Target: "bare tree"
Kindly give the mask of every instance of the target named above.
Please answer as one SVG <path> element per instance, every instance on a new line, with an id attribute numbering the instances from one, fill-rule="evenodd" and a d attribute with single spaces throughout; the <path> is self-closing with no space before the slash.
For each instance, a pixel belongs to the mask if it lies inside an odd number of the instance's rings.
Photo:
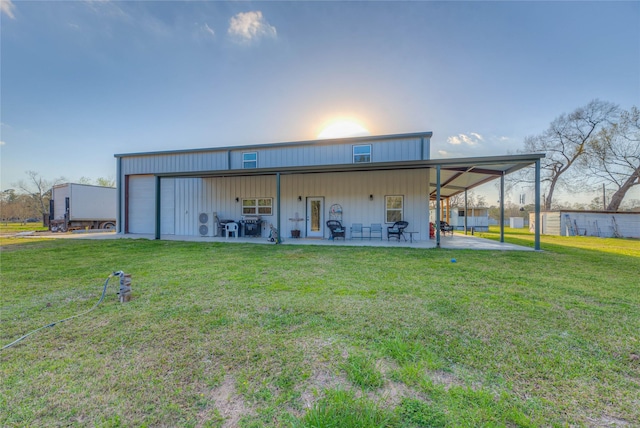
<path id="1" fill-rule="evenodd" d="M 467 193 L 467 206 L 472 207 L 478 208 L 487 206 L 485 197 L 481 195 L 477 195 L 474 191 Z M 451 207 L 464 207 L 464 193 L 460 193 L 449 198 L 449 203 Z"/>
<path id="2" fill-rule="evenodd" d="M 619 110 L 618 105 L 598 100 L 593 101 L 569 114 L 562 114 L 551 123 L 548 129 L 541 134 L 525 138 L 525 152 L 532 153 L 545 153 L 546 157 L 541 160 L 541 182 L 547 187 L 544 208 L 549 210 L 552 206 L 554 192 L 559 185 L 569 185 L 571 181 L 574 164 L 585 155 L 587 146 L 592 142 L 603 128 L 608 126 L 616 120 Z"/>
<path id="3" fill-rule="evenodd" d="M 60 177 L 51 181 L 44 178 L 38 173 L 34 171 L 26 171 L 29 180 L 21 180 L 13 185 L 24 193 L 30 196 L 31 201 L 37 209 L 40 214 L 48 213 L 48 204 L 51 194 L 51 188 L 55 185 L 65 181 L 64 177 Z"/>
<path id="4" fill-rule="evenodd" d="M 640 110 L 634 106 L 631 110 L 622 112 L 619 121 L 601 130 L 598 134 L 598 138 L 591 141 L 587 148 L 588 154 L 581 163 L 589 171 L 606 183 L 613 185 L 616 189 L 605 209 L 609 211 L 617 211 L 628 191 L 633 187 L 640 184 Z"/>
<path id="5" fill-rule="evenodd" d="M 112 178 L 99 177 L 96 181 L 96 185 L 100 186 L 116 188 L 116 183 L 114 179 Z"/>

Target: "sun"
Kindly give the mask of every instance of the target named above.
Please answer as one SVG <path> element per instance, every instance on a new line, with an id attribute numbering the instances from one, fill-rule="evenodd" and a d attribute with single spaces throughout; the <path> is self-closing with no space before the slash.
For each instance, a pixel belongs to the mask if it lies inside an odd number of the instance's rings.
<path id="1" fill-rule="evenodd" d="M 326 139 L 339 138 L 363 136 L 367 136 L 371 134 L 366 128 L 354 120 L 346 119 L 341 119 L 332 122 L 325 126 L 317 136 L 318 139 Z"/>

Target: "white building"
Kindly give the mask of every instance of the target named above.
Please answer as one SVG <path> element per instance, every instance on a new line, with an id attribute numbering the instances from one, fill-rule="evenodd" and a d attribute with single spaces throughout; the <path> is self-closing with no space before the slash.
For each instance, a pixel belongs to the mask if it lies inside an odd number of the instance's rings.
<path id="1" fill-rule="evenodd" d="M 118 232 L 128 234 L 154 234 L 157 240 L 163 235 L 214 236 L 220 231 L 214 221 L 235 220 L 257 217 L 262 221 L 258 236 L 268 237 L 270 223 L 280 231 L 280 236 L 288 239 L 295 224 L 289 221 L 297 212 L 301 219 L 301 238 L 329 238 L 326 221 L 338 215 L 336 207 L 340 208 L 340 220 L 347 230 L 354 223 L 391 225 L 398 220 L 409 221 L 408 230 L 415 232 L 414 239 L 429 239 L 429 201 L 449 197 L 533 164 L 538 165 L 544 155 L 538 154 L 456 159 L 431 160 L 429 155 L 431 132 L 244 146 L 143 153 L 117 154 L 118 216 Z"/>
<path id="2" fill-rule="evenodd" d="M 540 233 L 543 234 L 565 236 L 586 236 L 609 237 L 640 238 L 640 213 L 636 212 L 587 211 L 567 210 L 561 210 L 559 211 L 546 211 L 540 213 Z M 530 230 L 534 231 L 535 220 L 533 214 L 530 214 Z"/>

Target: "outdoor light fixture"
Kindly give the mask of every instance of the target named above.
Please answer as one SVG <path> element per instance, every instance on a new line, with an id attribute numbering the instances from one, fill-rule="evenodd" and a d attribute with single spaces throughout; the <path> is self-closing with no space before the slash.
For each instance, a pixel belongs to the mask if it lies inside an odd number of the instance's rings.
<path id="1" fill-rule="evenodd" d="M 369 200 L 373 201 L 372 200 L 374 199 L 373 194 L 370 194 L 369 196 Z"/>
<path id="2" fill-rule="evenodd" d="M 239 202 L 239 197 L 236 197 L 235 200 L 237 202 Z"/>
<path id="3" fill-rule="evenodd" d="M 298 201 L 302 201 L 302 197 L 300 196 L 298 196 Z"/>

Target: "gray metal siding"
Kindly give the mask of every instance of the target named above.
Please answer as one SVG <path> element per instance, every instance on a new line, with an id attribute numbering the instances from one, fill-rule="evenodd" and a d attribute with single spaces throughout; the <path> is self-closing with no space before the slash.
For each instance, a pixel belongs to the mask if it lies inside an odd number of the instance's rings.
<path id="1" fill-rule="evenodd" d="M 129 208 L 128 219 L 129 223 L 128 228 L 129 232 L 133 234 L 152 234 L 155 230 L 155 181 L 154 176 L 147 175 L 141 176 L 131 176 L 129 180 Z"/>
<path id="2" fill-rule="evenodd" d="M 171 178 L 165 178 L 161 180 L 161 234 L 175 234 L 175 179 Z"/>
<path id="3" fill-rule="evenodd" d="M 379 171 L 315 174 L 285 175 L 281 177 L 281 222 L 283 237 L 288 238 L 294 225 L 289 219 L 294 217 L 297 212 L 302 219 L 306 217 L 306 197 L 324 197 L 324 213 L 327 218 L 330 206 L 335 203 L 343 205 L 343 223 L 348 229 L 355 221 L 363 224 L 382 223 L 384 228 L 385 195 L 404 195 L 404 218 L 410 222 L 409 230 L 421 232 L 415 239 L 428 239 L 428 170 L 407 170 L 403 171 Z M 219 219 L 230 219 L 238 221 L 242 218 L 242 198 L 273 198 L 273 216 L 261 216 L 264 221 L 262 236 L 268 236 L 268 225 L 277 223 L 276 176 L 263 176 L 200 178 L 175 179 L 174 234 L 180 235 L 198 236 L 198 216 L 200 212 L 216 213 Z M 170 208 L 168 198 L 162 201 L 163 214 Z M 163 194 L 166 186 L 163 178 Z M 375 195 L 372 202 L 369 195 Z M 324 237 L 329 237 L 326 229 Z M 304 230 L 302 222 L 299 227 Z M 165 225 L 165 219 L 160 220 Z"/>
<path id="4" fill-rule="evenodd" d="M 421 160 L 423 156 L 422 151 L 422 143 L 420 138 L 413 139 L 401 139 L 386 141 L 363 142 L 342 144 L 310 145 L 295 147 L 270 147 L 262 149 L 236 150 L 231 150 L 231 169 L 242 169 L 243 163 L 243 153 L 257 152 L 258 158 L 258 168 L 269 168 L 303 166 L 331 165 L 336 164 L 353 164 L 353 146 L 372 144 L 371 162 L 380 162 Z"/>
<path id="5" fill-rule="evenodd" d="M 242 169 L 242 154 L 250 152 L 258 152 L 258 168 L 267 168 L 345 164 L 351 164 L 353 160 L 353 146 L 371 144 L 372 148 L 371 162 L 386 162 L 428 159 L 428 138 L 417 138 L 402 138 L 369 142 L 365 141 L 326 144 L 321 143 L 285 146 L 268 146 L 264 148 L 236 149 L 213 149 L 209 151 L 182 153 L 130 155 L 122 157 L 121 176 L 139 174 L 156 174 L 183 173 L 206 171 L 217 171 L 229 169 Z"/>
<path id="6" fill-rule="evenodd" d="M 220 170 L 227 169 L 227 153 L 220 151 L 211 151 L 213 152 L 196 153 L 162 154 L 122 157 L 121 174 L 125 175 L 136 174 L 157 174 L 179 172 L 190 172 Z"/>

